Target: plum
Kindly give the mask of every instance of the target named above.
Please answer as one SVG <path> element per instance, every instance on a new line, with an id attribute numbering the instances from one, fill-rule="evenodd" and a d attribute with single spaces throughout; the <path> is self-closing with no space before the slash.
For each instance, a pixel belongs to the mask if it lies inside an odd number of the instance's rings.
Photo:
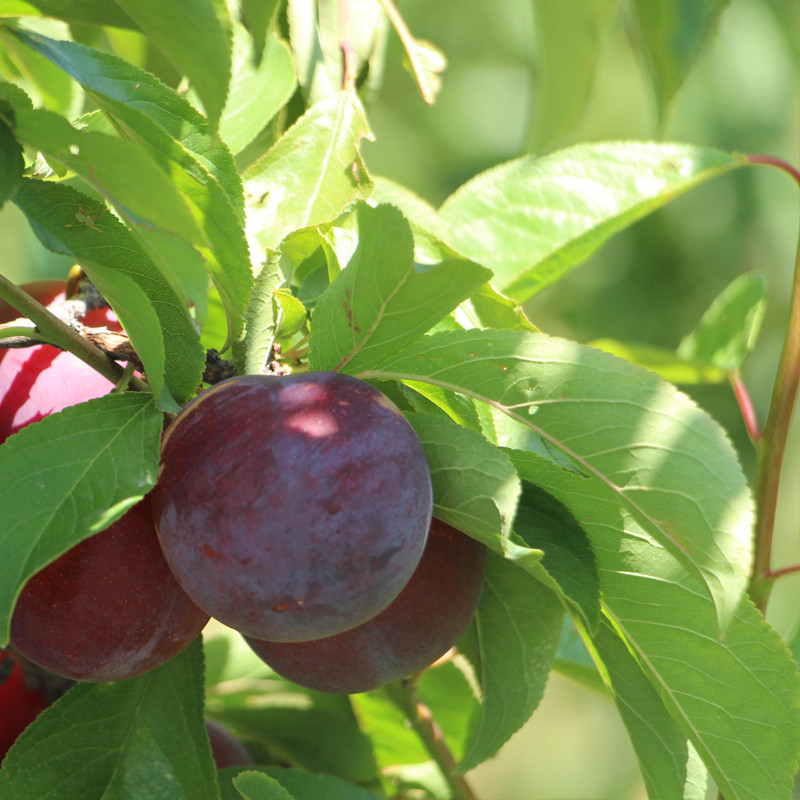
<path id="1" fill-rule="evenodd" d="M 0 350 L 0 443 L 25 426 L 72 405 L 106 395 L 115 385 L 74 355 L 49 345 L 36 345 L 28 348 Z M 45 306 L 64 297 L 66 286 L 65 281 L 37 281 L 21 286 L 33 297 Z M 82 320 L 91 327 L 105 326 L 112 330 L 122 330 L 112 310 L 106 308 L 92 311 Z M 12 321 L 20 315 L 5 302 L 0 302 L 0 323 Z"/>
<path id="2" fill-rule="evenodd" d="M 24 657 L 52 672 L 76 680 L 94 682 L 117 680 L 140 674 L 162 664 L 180 652 L 201 632 L 210 617 L 192 602 L 177 583 L 163 557 L 153 522 L 149 494 L 109 527 L 74 546 L 30 578 L 20 594 L 11 619 L 11 646 Z"/>
<path id="3" fill-rule="evenodd" d="M 434 517 L 426 547 L 419 565 L 406 586 L 388 608 L 363 624 L 335 636 L 304 642 L 272 642 L 245 637 L 252 650 L 280 675 L 298 684 L 318 691 L 349 694 L 374 689 L 391 681 L 423 670 L 449 650 L 463 633 L 473 617 L 482 593 L 486 556 L 484 545 Z"/>
<path id="4" fill-rule="evenodd" d="M 362 623 L 384 609 L 406 585 L 424 550 L 432 509 L 432 488 L 425 455 L 416 434 L 395 406 L 373 386 L 353 377 L 327 371 L 284 376 L 240 376 L 225 380 L 200 395 L 180 412 L 164 436 L 159 482 L 154 492 L 155 521 L 166 558 L 184 589 L 209 614 L 246 635 L 281 641 L 300 641 L 332 635 Z"/>
<path id="5" fill-rule="evenodd" d="M 39 688 L 27 686 L 25 676 L 19 663 L 6 651 L 0 651 L 0 668 L 6 677 L 0 679 L 0 763 L 4 758 L 6 753 L 21 733 L 49 704 L 47 697 Z"/>
<path id="6" fill-rule="evenodd" d="M 254 764 L 254 760 L 241 741 L 235 737 L 229 729 L 212 719 L 207 717 L 205 721 L 205 725 L 216 769 L 223 769 L 234 766 Z"/>

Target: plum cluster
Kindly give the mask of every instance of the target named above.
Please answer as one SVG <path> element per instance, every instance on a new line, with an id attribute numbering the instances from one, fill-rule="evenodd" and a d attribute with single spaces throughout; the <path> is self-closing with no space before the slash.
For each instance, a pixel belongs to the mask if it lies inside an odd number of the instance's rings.
<path id="1" fill-rule="evenodd" d="M 30 579 L 21 594 L 11 621 L 11 645 L 27 658 L 53 672 L 83 681 L 117 680 L 149 670 L 183 650 L 212 616 L 242 633 L 253 651 L 285 678 L 319 691 L 350 693 L 368 690 L 424 669 L 450 649 L 472 619 L 482 591 L 486 552 L 481 544 L 432 516 L 432 490 L 428 465 L 419 439 L 398 409 L 379 390 L 356 378 L 333 372 L 312 372 L 283 376 L 237 376 L 202 392 L 177 415 L 164 434 L 158 486 L 109 528 L 72 548 Z M 59 409 L 60 383 L 80 361 L 43 344 L 23 351 L 0 351 L 0 441 L 26 424 Z M 31 364 L 41 346 L 50 362 L 64 359 L 64 377 L 51 377 Z M 70 396 L 60 407 L 106 393 L 109 383 L 84 382 L 85 396 Z M 6 371 L 9 355 L 21 352 L 29 359 Z"/>

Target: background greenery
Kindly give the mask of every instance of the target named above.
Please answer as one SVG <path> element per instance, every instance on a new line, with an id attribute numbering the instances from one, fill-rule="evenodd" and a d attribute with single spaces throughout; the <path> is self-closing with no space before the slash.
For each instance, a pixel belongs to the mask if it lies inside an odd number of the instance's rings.
<path id="1" fill-rule="evenodd" d="M 585 265 L 530 302 L 529 315 L 544 331 L 584 342 L 607 337 L 674 348 L 719 291 L 739 274 L 752 269 L 765 277 L 769 308 L 760 340 L 743 373 L 762 421 L 765 417 L 788 308 L 788 293 L 800 211 L 796 189 L 777 170 L 736 170 L 693 191 L 619 235 Z M 522 0 L 402 0 L 398 4 L 413 33 L 436 44 L 449 60 L 437 104 L 425 107 L 408 75 L 399 66 L 402 52 L 391 35 L 384 86 L 369 112 L 376 140 L 364 148 L 370 171 L 400 181 L 436 205 L 480 170 L 528 152 L 537 152 L 537 100 L 546 79 L 537 45 L 533 3 Z M 733 0 L 723 14 L 714 40 L 701 56 L 662 124 L 630 39 L 624 13 L 606 38 L 586 112 L 568 136 L 544 146 L 545 150 L 582 141 L 641 138 L 677 140 L 742 151 L 771 153 L 800 166 L 800 5 L 794 0 Z M 498 758 L 475 771 L 474 782 L 480 795 L 511 800 L 576 797 L 638 800 L 645 797 L 634 758 L 616 711 L 605 701 L 554 676 L 542 706 Z M 19 211 L 9 203 L 0 216 L 0 271 L 17 282 L 65 272 L 65 262 L 39 248 Z M 800 477 L 800 420 L 796 420 L 787 458 L 774 567 L 800 562 L 800 511 L 796 490 Z M 716 417 L 731 435 L 750 477 L 754 468 L 752 451 L 728 385 L 683 388 Z M 768 616 L 786 637 L 798 626 L 799 576 L 778 582 Z M 115 43 L 131 61 L 141 44 L 132 33 Z M 170 82 L 170 72 L 142 48 L 138 59 Z M 71 101 L 54 87 L 53 96 L 42 101 L 61 111 Z"/>

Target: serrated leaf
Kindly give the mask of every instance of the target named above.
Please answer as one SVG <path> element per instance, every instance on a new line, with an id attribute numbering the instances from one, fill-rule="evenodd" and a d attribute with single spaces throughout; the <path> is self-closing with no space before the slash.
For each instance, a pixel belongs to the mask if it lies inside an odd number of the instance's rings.
<path id="1" fill-rule="evenodd" d="M 800 674 L 785 645 L 743 594 L 724 628 L 720 627 L 715 607 L 693 574 L 650 537 L 603 485 L 587 481 L 533 454 L 514 454 L 515 464 L 523 479 L 536 483 L 567 505 L 591 537 L 600 571 L 604 612 L 668 710 L 700 756 L 727 800 L 788 797 L 800 746 Z M 686 763 L 676 763 L 675 780 L 686 780 Z M 639 706 L 632 711 L 646 717 L 650 708 Z"/>
<path id="2" fill-rule="evenodd" d="M 354 93 L 345 91 L 310 108 L 278 141 L 267 153 L 247 170 L 243 176 L 248 212 L 248 233 L 260 243 L 264 251 L 276 249 L 281 240 L 291 232 L 335 219 L 354 200 L 372 187 L 353 171 L 353 164 L 357 162 L 359 143 L 362 138 L 371 136 L 362 106 Z"/>
<path id="3" fill-rule="evenodd" d="M 291 795 L 299 800 L 309 799 L 318 800 L 379 800 L 379 796 L 358 786 L 329 775 L 308 772 L 296 769 L 271 766 L 265 767 L 260 766 L 246 770 L 250 772 L 257 770 L 261 773 L 272 778 L 287 790 Z M 232 781 L 235 776 L 242 773 L 242 768 L 235 767 L 219 771 L 223 800 L 228 800 L 228 795 L 234 800 L 235 795 L 226 793 L 228 786 L 232 786 Z"/>
<path id="4" fill-rule="evenodd" d="M 689 145 L 623 142 L 578 145 L 541 158 L 527 157 L 492 168 L 466 183 L 445 201 L 439 212 L 449 230 L 447 243 L 467 257 L 494 270 L 492 283 L 503 293 L 523 303 L 587 258 L 613 235 L 680 194 L 710 178 L 746 163 L 744 158 L 708 148 Z"/>
<path id="5" fill-rule="evenodd" d="M 758 276 L 749 273 L 740 276 L 727 286 L 713 302 L 693 331 L 681 341 L 676 354 L 683 358 L 711 365 L 727 373 L 739 369 L 754 346 L 766 308 L 764 280 Z"/>
<path id="6" fill-rule="evenodd" d="M 521 488 L 516 471 L 507 456 L 477 433 L 457 425 L 444 415 L 412 413 L 405 415 L 421 441 L 430 468 L 434 499 L 434 516 L 482 542 L 500 555 L 509 554 L 509 538 Z M 541 553 L 534 553 L 531 560 L 538 563 Z M 513 547 L 513 552 L 523 561 L 522 554 Z"/>
<path id="7" fill-rule="evenodd" d="M 258 64 L 253 64 L 252 40 L 240 26 L 234 26 L 233 73 L 230 89 L 219 127 L 219 134 L 234 153 L 239 153 L 255 138 L 292 96 L 296 86 L 296 77 L 291 54 L 286 44 L 274 35 L 270 35 L 262 44 L 263 52 L 259 54 Z M 270 3 L 259 3 L 258 6 L 268 6 Z"/>
<path id="8" fill-rule="evenodd" d="M 722 629 L 737 607 L 748 580 L 751 547 L 752 501 L 734 451 L 722 429 L 689 399 L 651 373 L 584 345 L 527 332 L 489 330 L 448 332 L 427 336 L 378 368 L 363 371 L 357 377 L 430 383 L 488 403 L 528 427 L 570 460 L 576 469 L 612 491 L 618 502 L 660 543 L 705 584 L 715 604 Z"/>
<path id="9" fill-rule="evenodd" d="M 251 273 L 248 249 L 242 228 L 243 212 L 241 186 L 232 156 L 222 144 L 213 143 L 207 133 L 205 120 L 182 98 L 151 75 L 113 56 L 70 42 L 59 42 L 42 36 L 20 35 L 23 39 L 81 83 L 101 109 L 126 137 L 140 145 L 160 166 L 183 198 L 205 238 L 191 241 L 198 245 L 202 259 L 223 301 L 234 341 L 239 340 L 251 287 Z M 163 258 L 163 263 L 186 288 L 193 303 L 204 317 L 206 282 L 197 253 L 188 261 Z M 148 230 L 141 233 L 157 252 L 162 252 Z M 183 270 L 174 270 L 177 262 Z M 187 275 L 189 266 L 195 270 Z"/>
<path id="10" fill-rule="evenodd" d="M 195 393 L 203 371 L 205 358 L 196 333 L 184 307 L 175 292 L 141 250 L 126 228 L 99 202 L 66 185 L 27 179 L 21 185 L 14 202 L 25 214 L 42 244 L 50 250 L 70 256 L 83 265 L 118 314 L 147 370 L 147 376 L 161 401 L 166 403 L 170 397 L 161 397 L 163 383 L 177 402 L 182 404 Z"/>
<path id="11" fill-rule="evenodd" d="M 219 792 L 202 714 L 203 685 L 201 644 L 199 638 L 185 651 L 157 669 L 132 679 L 100 684 L 79 683 L 47 710 L 23 733 L 5 759 L 0 774 L 0 795 L 6 800 L 44 800 L 48 798 L 103 798 L 107 800 L 219 800 Z"/>
<path id="12" fill-rule="evenodd" d="M 619 6 L 619 0 L 563 0 L 554 3 L 547 0 L 533 0 L 536 46 L 535 101 L 532 116 L 532 131 L 527 150 L 540 153 L 575 127 L 582 115 L 597 72 L 597 63 L 605 37 Z"/>
<path id="13" fill-rule="evenodd" d="M 17 141 L 8 123 L 2 117 L 6 117 L 6 110 L 0 105 L 0 209 L 6 201 L 12 199 L 22 175 L 24 164 L 21 145 Z"/>
<path id="14" fill-rule="evenodd" d="M 244 800 L 294 800 L 291 794 L 276 780 L 263 772 L 252 770 L 246 770 L 239 773 L 232 781 L 234 786 Z"/>
<path id="15" fill-rule="evenodd" d="M 707 772 L 696 751 L 688 741 L 685 734 L 668 712 L 656 690 L 646 677 L 626 646 L 606 620 L 594 634 L 594 644 L 608 674 L 616 704 L 634 747 L 650 800 L 706 800 Z"/>
<path id="16" fill-rule="evenodd" d="M 241 21 L 252 37 L 253 49 L 253 61 L 256 66 L 260 65 L 268 34 L 283 0 L 241 0 L 240 7 Z"/>
<path id="17" fill-rule="evenodd" d="M 358 225 L 358 245 L 348 264 L 317 301 L 313 315 L 310 364 L 316 370 L 332 369 L 352 373 L 372 365 L 421 336 L 449 313 L 488 279 L 491 273 L 478 265 L 457 258 L 426 267 L 415 264 L 413 257 L 413 241 L 408 224 L 400 212 L 392 206 L 372 207 L 360 204 L 356 213 Z"/>
<path id="18" fill-rule="evenodd" d="M 711 384 L 727 381 L 727 372 L 709 363 L 683 357 L 667 349 L 648 345 L 627 343 L 609 339 L 591 341 L 590 346 L 604 351 L 643 367 L 659 375 L 666 380 L 676 384 Z"/>
<path id="19" fill-rule="evenodd" d="M 271 254 L 256 278 L 247 314 L 247 335 L 245 341 L 246 348 L 243 369 L 243 374 L 263 374 L 274 342 L 279 316 L 274 292 L 284 279 L 280 271 L 279 258 L 278 254 Z"/>
<path id="20" fill-rule="evenodd" d="M 151 395 L 129 392 L 125 394 L 115 394 L 70 407 L 27 426 L 0 445 L 0 519 L 4 520 L 0 538 L 0 647 L 7 645 L 11 613 L 17 597 L 27 579 L 73 545 L 106 527 L 144 496 L 156 484 L 162 416 L 156 410 Z"/>
<path id="21" fill-rule="evenodd" d="M 713 35 L 719 16 L 730 0 L 641 0 L 634 0 L 633 5 L 639 35 L 638 42 L 648 68 L 660 115 L 663 119 L 671 100 L 683 82 L 695 60 Z"/>
<path id="22" fill-rule="evenodd" d="M 481 711 L 475 734 L 467 753 L 458 765 L 458 772 L 465 772 L 496 754 L 504 743 L 528 720 L 540 701 L 559 644 L 564 611 L 555 594 L 533 577 L 496 555 L 488 553 L 484 590 L 476 616 L 479 662 L 476 666 L 482 693 Z"/>
<path id="23" fill-rule="evenodd" d="M 215 132 L 226 100 L 231 73 L 230 42 L 231 38 L 230 23 L 225 4 L 221 0 L 138 0 L 114 0 L 156 45 L 181 74 L 186 75 L 201 99 L 208 119 L 211 133 Z"/>

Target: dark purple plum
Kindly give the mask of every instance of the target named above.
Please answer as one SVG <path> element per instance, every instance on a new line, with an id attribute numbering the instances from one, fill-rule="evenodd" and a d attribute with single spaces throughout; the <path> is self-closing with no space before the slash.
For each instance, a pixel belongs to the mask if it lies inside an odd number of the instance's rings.
<path id="1" fill-rule="evenodd" d="M 212 719 L 206 718 L 205 725 L 215 765 L 219 770 L 234 766 L 254 764 L 254 760 L 241 741 L 235 737 L 231 731 L 226 727 Z"/>
<path id="2" fill-rule="evenodd" d="M 177 583 L 162 554 L 152 519 L 151 501 L 149 494 L 109 527 L 74 546 L 32 577 L 23 588 L 13 612 L 11 623 L 11 646 L 24 657 L 55 674 L 81 681 L 96 682 L 118 680 L 140 674 L 156 667 L 178 654 L 201 632 L 210 617 L 192 602 Z"/>
<path id="3" fill-rule="evenodd" d="M 273 642 L 244 637 L 254 652 L 279 674 L 298 684 L 318 691 L 338 693 L 356 693 L 374 689 L 391 681 L 423 670 L 447 652 L 464 632 L 474 615 L 482 592 L 486 555 L 485 546 L 441 521 L 433 518 L 427 544 L 420 563 L 406 586 L 388 608 L 367 622 L 337 635 L 307 642 Z"/>
<path id="4" fill-rule="evenodd" d="M 301 641 L 335 634 L 364 622 L 387 607 L 411 577 L 424 549 L 432 508 L 430 472 L 418 437 L 395 406 L 379 391 L 357 378 L 327 371 L 285 376 L 242 376 L 229 379 L 202 393 L 178 415 L 164 436 L 159 484 L 154 492 L 154 517 L 166 558 L 182 586 L 198 605 L 224 623 L 248 635 L 282 641 Z"/>

